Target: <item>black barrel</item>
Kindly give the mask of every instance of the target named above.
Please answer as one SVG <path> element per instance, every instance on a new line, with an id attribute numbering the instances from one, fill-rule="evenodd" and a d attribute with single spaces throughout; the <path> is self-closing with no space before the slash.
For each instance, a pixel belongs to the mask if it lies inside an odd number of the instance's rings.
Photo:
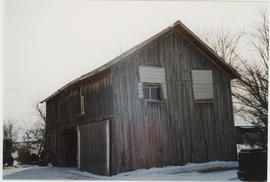
<path id="1" fill-rule="evenodd" d="M 267 178 L 267 151 L 262 149 L 250 149 L 246 150 L 241 150 L 239 154 L 239 165 L 238 178 L 242 180 L 251 181 L 259 181 L 266 180 Z"/>

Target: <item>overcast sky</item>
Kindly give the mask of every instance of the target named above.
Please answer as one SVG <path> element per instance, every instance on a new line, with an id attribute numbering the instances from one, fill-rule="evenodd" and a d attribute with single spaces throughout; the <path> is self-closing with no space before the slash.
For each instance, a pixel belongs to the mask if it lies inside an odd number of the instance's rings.
<path id="1" fill-rule="evenodd" d="M 33 105 L 39 100 L 43 100 L 68 82 L 102 65 L 132 47 L 172 24 L 179 19 L 195 33 L 210 31 L 222 26 L 226 29 L 236 30 L 249 27 L 260 20 L 260 12 L 268 8 L 268 3 L 264 1 L 258 2 L 218 2 L 210 1 L 206 2 L 196 1 L 145 2 L 141 1 L 130 2 L 120 1 L 116 2 L 108 1 L 99 2 L 82 0 L 6 0 L 4 8 L 4 94 L 4 119 L 13 119 L 20 127 L 25 123 L 30 126 L 36 119 L 34 115 Z"/>

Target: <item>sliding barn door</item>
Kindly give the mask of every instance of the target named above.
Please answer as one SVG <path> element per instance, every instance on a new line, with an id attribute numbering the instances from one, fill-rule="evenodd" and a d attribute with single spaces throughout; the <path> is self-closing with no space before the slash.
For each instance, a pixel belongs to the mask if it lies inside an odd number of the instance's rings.
<path id="1" fill-rule="evenodd" d="M 105 121 L 97 122 L 94 123 L 82 125 L 80 127 L 80 162 L 80 169 L 88 171 L 96 174 L 105 175 L 109 175 L 110 169 L 109 170 L 110 165 L 109 160 L 110 162 L 109 156 L 110 158 L 110 125 L 109 120 Z"/>

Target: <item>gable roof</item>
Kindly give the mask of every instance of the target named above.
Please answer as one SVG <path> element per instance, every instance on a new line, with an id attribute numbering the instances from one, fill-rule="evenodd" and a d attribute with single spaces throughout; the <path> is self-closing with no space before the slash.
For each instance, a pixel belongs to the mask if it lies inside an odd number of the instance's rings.
<path id="1" fill-rule="evenodd" d="M 171 26 L 165 29 L 148 39 L 136 46 L 123 53 L 109 62 L 102 66 L 86 74 L 85 74 L 78 78 L 73 80 L 58 90 L 50 96 L 42 101 L 41 102 L 41 103 L 45 102 L 49 100 L 56 95 L 67 88 L 71 85 L 90 77 L 111 67 L 125 58 L 139 50 L 153 41 L 159 38 L 173 30 L 177 31 L 187 39 L 197 50 L 210 59 L 212 63 L 222 70 L 223 70 L 229 74 L 232 79 L 236 78 L 240 78 L 240 74 L 231 66 L 227 63 L 218 55 L 206 44 L 180 21 L 178 20 Z"/>

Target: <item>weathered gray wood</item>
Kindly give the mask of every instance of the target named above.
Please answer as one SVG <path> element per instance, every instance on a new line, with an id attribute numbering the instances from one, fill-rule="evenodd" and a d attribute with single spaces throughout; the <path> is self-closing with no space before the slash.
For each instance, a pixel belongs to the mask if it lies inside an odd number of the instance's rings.
<path id="1" fill-rule="evenodd" d="M 93 123 L 80 126 L 81 136 L 81 145 L 84 149 L 81 154 L 81 158 L 85 160 L 81 160 L 81 169 L 84 170 L 98 174 L 104 175 L 108 175 L 107 170 L 107 132 L 106 127 L 107 121 L 103 121 L 101 122 Z"/>
<path id="2" fill-rule="evenodd" d="M 104 125 L 102 121 L 110 119 L 110 174 L 142 168 L 147 168 L 155 166 L 180 165 L 190 162 L 203 162 L 213 160 L 236 160 L 236 150 L 233 126 L 233 119 L 230 81 L 231 77 L 210 60 L 189 41 L 187 35 L 181 35 L 178 30 L 172 29 L 164 35 L 138 49 L 107 69 L 90 76 L 73 84 L 47 101 L 47 109 L 48 129 L 51 133 L 55 132 L 56 142 L 52 143 L 54 134 L 50 134 L 47 148 L 56 155 L 59 165 L 65 165 L 65 152 L 62 133 L 65 128 L 74 128 L 80 124 L 81 130 L 81 168 L 90 171 L 101 174 L 105 174 L 104 170 L 104 149 Z M 139 97 L 139 90 L 138 85 L 140 81 L 139 66 L 150 66 L 164 68 L 165 73 L 167 97 L 161 102 L 147 102 Z M 195 102 L 193 90 L 192 69 L 204 69 L 211 70 L 213 75 L 213 100 L 209 102 Z M 80 86 L 82 86 L 85 100 L 85 115 L 80 115 Z M 58 107 L 58 102 L 62 102 L 60 113 Z M 91 149 L 91 145 L 97 146 Z"/>
<path id="3" fill-rule="evenodd" d="M 172 33 L 166 38 L 152 44 L 136 54 L 126 58 L 125 64 L 125 71 L 117 69 L 123 64 L 116 65 L 112 71 L 114 81 L 113 88 L 114 92 L 120 91 L 119 95 L 129 93 L 127 101 L 121 97 L 114 97 L 115 111 L 121 115 L 122 119 L 118 121 L 121 125 L 130 125 L 133 130 L 128 137 L 132 137 L 127 144 L 124 140 L 122 145 L 131 145 L 132 147 L 123 148 L 126 158 L 138 159 L 132 161 L 129 167 L 121 165 L 114 165 L 113 173 L 141 168 L 145 168 L 153 166 L 184 164 L 188 162 L 202 162 L 212 160 L 235 160 L 235 148 L 232 135 L 233 121 L 230 97 L 230 83 L 230 77 L 219 69 L 202 55 L 185 39 L 180 36 L 176 33 Z M 165 68 L 166 72 L 167 91 L 168 99 L 160 103 L 146 103 L 138 98 L 138 92 L 133 93 L 137 86 L 139 81 L 138 69 L 139 65 L 158 66 Z M 208 69 L 213 71 L 213 76 L 214 98 L 212 103 L 195 103 L 194 98 L 191 73 L 192 69 Z M 129 80 L 125 86 L 121 85 L 122 82 L 117 82 L 118 77 L 124 77 Z M 137 70 L 136 74 L 131 72 L 130 68 Z M 137 116 L 143 116 L 143 126 L 140 125 L 142 119 Z M 135 133 L 140 136 L 131 136 Z M 131 125 L 130 121 L 136 123 Z M 195 158 L 191 155 L 198 155 Z M 221 142 L 223 146 L 220 147 Z M 135 89 L 129 88 L 135 87 Z M 125 118 L 129 119 L 123 120 Z"/>

